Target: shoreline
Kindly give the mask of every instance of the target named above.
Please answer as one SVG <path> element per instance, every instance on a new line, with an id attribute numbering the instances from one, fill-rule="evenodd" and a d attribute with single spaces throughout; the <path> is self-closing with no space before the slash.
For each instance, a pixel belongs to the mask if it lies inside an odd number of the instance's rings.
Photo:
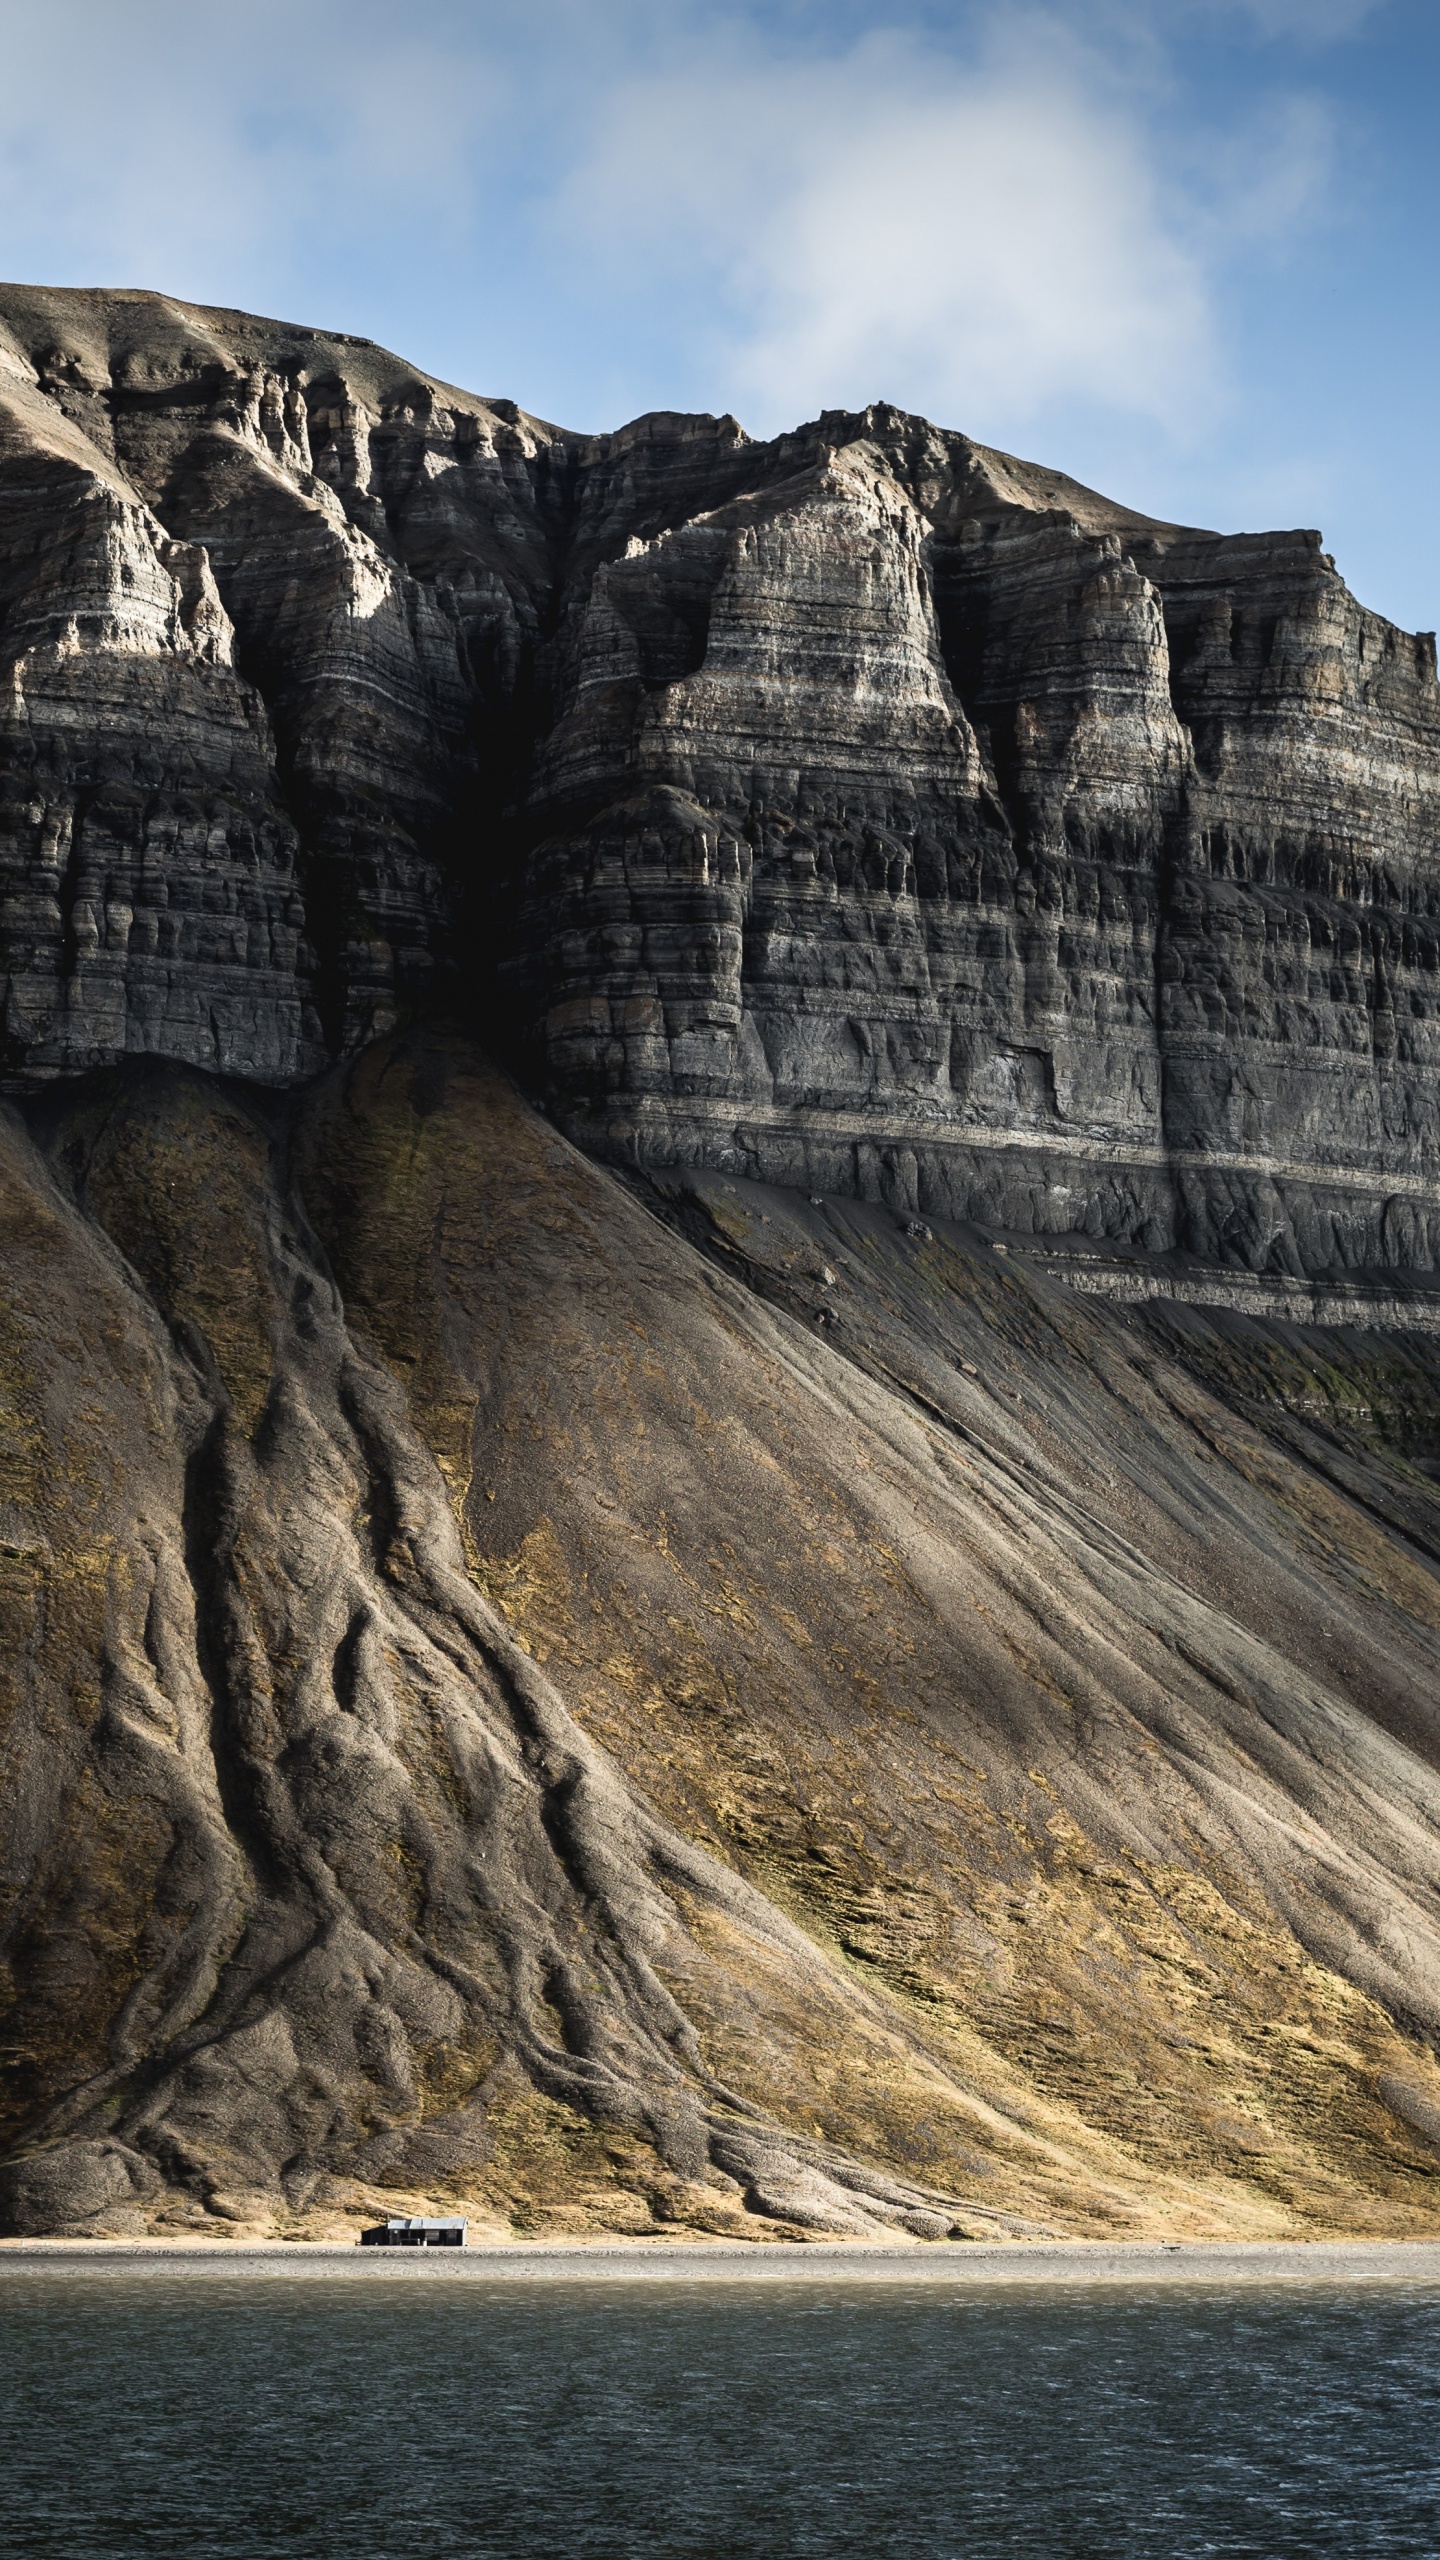
<path id="1" fill-rule="evenodd" d="M 625 2283 L 850 2283 L 959 2288 L 1021 2285 L 1044 2288 L 1172 2284 L 1425 2284 L 1440 2287 L 1440 2241 L 1072 2241 L 891 2246 L 863 2242 L 769 2243 L 605 2241 L 483 2241 L 461 2250 L 363 2249 L 350 2241 L 0 2240 L 0 2280 L 7 2267 L 29 2273 L 90 2270 L 272 2276 L 278 2274 L 360 2280 Z"/>

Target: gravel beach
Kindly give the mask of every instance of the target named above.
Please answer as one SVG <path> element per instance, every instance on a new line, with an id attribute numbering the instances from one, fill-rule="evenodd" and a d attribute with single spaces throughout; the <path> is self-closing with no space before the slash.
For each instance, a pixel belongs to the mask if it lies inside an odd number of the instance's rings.
<path id="1" fill-rule="evenodd" d="M 257 2243 L 121 2241 L 0 2241 L 0 2269 L 59 2270 L 95 2267 L 192 2273 L 349 2276 L 365 2282 L 497 2281 L 894 2284 L 957 2287 L 1188 2284 L 1440 2284 L 1440 2242 L 1055 2242 L 893 2247 L 851 2243 L 484 2242 L 461 2251 L 363 2250 L 351 2243 Z"/>

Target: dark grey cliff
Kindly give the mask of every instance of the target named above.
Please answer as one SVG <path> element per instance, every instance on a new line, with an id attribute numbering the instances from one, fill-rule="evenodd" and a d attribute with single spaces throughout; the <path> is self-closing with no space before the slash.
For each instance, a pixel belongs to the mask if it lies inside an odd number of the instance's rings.
<path id="1" fill-rule="evenodd" d="M 882 407 L 753 444 L 732 420 L 656 416 L 586 439 L 433 382 L 368 344 L 137 294 L 0 294 L 0 890 L 6 1073 L 20 1087 L 144 1051 L 269 1084 L 298 1082 L 418 1009 L 457 1009 L 512 1058 L 591 1153 L 663 1167 L 696 1163 L 1042 1234 L 1078 1233 L 1282 1272 L 1435 1267 L 1439 1245 L 1440 707 L 1432 639 L 1406 636 L 1355 604 L 1314 533 L 1222 537 L 1149 521 L 1049 473 Z"/>
<path id="2" fill-rule="evenodd" d="M 757 446 L 730 420 L 657 417 L 587 440 L 425 379 L 374 347 L 151 296 L 0 292 L 0 2235 L 350 2238 L 380 2212 L 464 2211 L 489 2233 L 864 2238 L 1433 2236 L 1440 2151 L 1440 1180 L 1435 1131 L 1437 695 L 1432 651 L 1358 609 L 1311 535 L 1223 538 L 1143 521 L 1062 479 L 878 408 Z"/>

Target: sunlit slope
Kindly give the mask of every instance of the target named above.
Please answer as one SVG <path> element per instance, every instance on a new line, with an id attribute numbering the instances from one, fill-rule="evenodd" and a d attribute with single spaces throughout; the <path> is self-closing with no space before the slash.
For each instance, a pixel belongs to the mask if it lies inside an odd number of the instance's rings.
<path id="1" fill-rule="evenodd" d="M 1125 1316 L 1063 1292 L 978 1235 L 707 1174 L 634 1179 L 590 1165 L 461 1040 L 434 1030 L 388 1041 L 288 1103 L 155 1066 L 109 1073 L 8 1128 L 3 1204 L 6 1947 L 11 2229 L 325 2230 L 381 2208 L 461 2201 L 495 2227 L 780 2232 L 1433 2230 L 1440 2221 L 1440 2014 L 1434 1447 L 1440 1363 L 1416 1338 L 1282 1335 L 1230 1318 Z"/>

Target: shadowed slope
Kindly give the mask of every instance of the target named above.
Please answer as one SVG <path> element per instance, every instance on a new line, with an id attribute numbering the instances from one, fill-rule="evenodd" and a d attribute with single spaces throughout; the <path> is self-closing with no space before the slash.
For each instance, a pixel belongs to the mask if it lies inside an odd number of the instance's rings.
<path id="1" fill-rule="evenodd" d="M 635 1189 L 585 1161 L 460 1040 L 420 1033 L 379 1047 L 290 1105 L 265 1106 L 169 1068 L 120 1071 L 54 1102 L 6 1137 L 5 1756 L 10 2227 L 331 2229 L 379 2204 L 465 2198 L 482 2219 L 564 2228 L 1297 2230 L 1433 2228 L 1440 2108 L 1434 1669 L 1439 1621 L 1433 1487 L 1403 1445 L 1432 1431 L 1440 1372 L 1425 1345 L 1101 1311 L 961 1230 L 913 1233 L 883 1210 L 704 1178 Z"/>

